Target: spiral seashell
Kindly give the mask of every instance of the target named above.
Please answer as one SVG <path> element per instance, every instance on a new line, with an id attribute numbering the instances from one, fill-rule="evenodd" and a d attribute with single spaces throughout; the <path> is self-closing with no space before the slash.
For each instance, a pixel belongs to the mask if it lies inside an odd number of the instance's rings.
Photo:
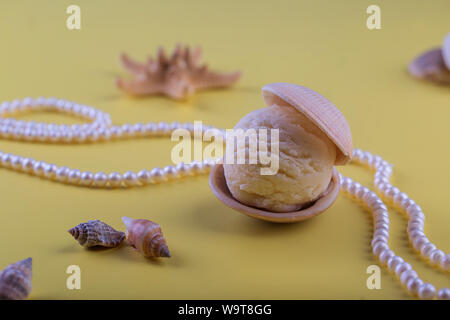
<path id="1" fill-rule="evenodd" d="M 125 238 L 125 233 L 116 230 L 110 226 L 104 223 L 99 220 L 89 220 L 88 222 L 79 224 L 67 231 L 80 243 L 81 246 L 88 247 L 98 246 L 109 247 L 116 247 L 120 245 Z"/>
<path id="2" fill-rule="evenodd" d="M 169 250 L 159 224 L 153 222 L 145 219 L 134 219 L 127 217 L 122 217 L 122 220 L 126 226 L 128 240 L 133 247 L 147 257 L 170 257 Z"/>
<path id="3" fill-rule="evenodd" d="M 15 263 L 10 265 L 0 272 L 0 300 L 22 300 L 26 299 L 31 291 L 32 287 L 31 281 L 32 275 L 32 258 L 28 258 Z"/>
<path id="4" fill-rule="evenodd" d="M 431 49 L 420 55 L 411 62 L 408 68 L 409 73 L 413 76 L 419 79 L 423 79 L 442 84 L 450 84 L 450 33 L 448 33 L 444 40 L 442 48 L 437 48 Z"/>

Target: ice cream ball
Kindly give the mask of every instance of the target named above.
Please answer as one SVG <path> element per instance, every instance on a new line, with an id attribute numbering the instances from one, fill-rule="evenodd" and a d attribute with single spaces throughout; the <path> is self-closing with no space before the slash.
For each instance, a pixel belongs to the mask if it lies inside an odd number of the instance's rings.
<path id="1" fill-rule="evenodd" d="M 258 164 L 250 164 L 248 160 L 249 152 L 249 144 L 248 139 L 243 147 L 235 143 L 233 151 L 236 159 L 238 153 L 245 151 L 246 159 L 245 164 L 229 163 L 224 162 L 224 173 L 227 185 L 233 197 L 240 202 L 246 205 L 274 212 L 290 212 L 298 210 L 309 205 L 323 195 L 330 183 L 337 153 L 336 146 L 327 135 L 305 116 L 293 107 L 288 105 L 280 106 L 275 104 L 268 107 L 256 110 L 243 117 L 233 129 L 267 129 L 268 145 L 277 141 L 270 141 L 270 129 L 278 129 L 279 138 L 278 147 L 279 151 L 278 162 L 278 171 L 272 175 L 261 175 L 261 168 L 269 166 L 258 161 Z"/>

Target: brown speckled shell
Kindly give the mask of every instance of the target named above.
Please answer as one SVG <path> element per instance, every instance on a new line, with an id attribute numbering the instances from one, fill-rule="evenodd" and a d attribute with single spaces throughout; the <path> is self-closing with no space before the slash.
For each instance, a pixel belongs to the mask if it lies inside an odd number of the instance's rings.
<path id="1" fill-rule="evenodd" d="M 344 165 L 350 161 L 352 153 L 352 137 L 350 128 L 345 118 L 335 105 L 318 93 L 308 88 L 294 84 L 284 83 L 273 83 L 262 87 L 262 94 L 266 105 L 269 106 L 276 104 L 281 106 L 288 105 L 295 108 L 309 119 L 314 124 L 327 135 L 336 146 L 338 152 L 336 158 L 335 165 Z"/>
<path id="2" fill-rule="evenodd" d="M 22 300 L 26 299 L 31 291 L 32 287 L 31 281 L 32 275 L 32 258 L 28 258 L 15 263 L 10 265 L 0 272 L 0 300 Z"/>
<path id="3" fill-rule="evenodd" d="M 170 255 L 166 241 L 162 233 L 160 225 L 151 221 L 144 219 L 134 219 L 127 217 L 122 217 L 122 221 L 126 224 L 128 241 L 135 249 L 147 257 L 170 257 Z"/>
<path id="4" fill-rule="evenodd" d="M 89 220 L 88 222 L 79 224 L 67 231 L 80 243 L 81 246 L 88 247 L 98 246 L 109 247 L 116 247 L 120 245 L 125 238 L 125 233 L 116 230 L 110 226 L 104 223 L 99 220 Z"/>

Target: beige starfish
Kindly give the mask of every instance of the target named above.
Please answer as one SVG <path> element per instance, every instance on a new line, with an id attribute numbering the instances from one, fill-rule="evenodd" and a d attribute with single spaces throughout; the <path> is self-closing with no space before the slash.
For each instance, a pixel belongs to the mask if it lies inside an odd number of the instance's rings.
<path id="1" fill-rule="evenodd" d="M 206 64 L 201 64 L 201 58 L 202 52 L 200 48 L 192 50 L 187 46 L 183 48 L 181 45 L 177 45 L 170 57 L 167 56 L 162 48 L 158 49 L 156 60 L 150 57 L 146 63 L 139 63 L 129 58 L 126 54 L 122 54 L 120 58 L 123 67 L 134 75 L 132 80 L 117 79 L 117 87 L 132 95 L 145 95 L 162 94 L 174 99 L 182 99 L 198 90 L 225 87 L 229 86 L 238 80 L 242 76 L 240 71 L 229 73 L 222 73 L 210 71 Z"/>

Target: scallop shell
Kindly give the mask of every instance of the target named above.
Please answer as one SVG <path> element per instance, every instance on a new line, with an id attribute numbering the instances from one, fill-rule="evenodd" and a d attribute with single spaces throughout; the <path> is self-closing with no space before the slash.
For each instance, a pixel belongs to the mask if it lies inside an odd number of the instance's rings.
<path id="1" fill-rule="evenodd" d="M 443 53 L 443 49 L 439 48 L 435 48 L 424 53 L 419 56 L 413 60 L 410 64 L 408 68 L 409 73 L 416 78 L 421 79 L 432 81 L 437 83 L 446 84 L 450 84 L 450 69 L 447 68 Z M 450 44 L 450 40 L 447 40 L 447 52 L 449 63 L 450 64 Z"/>
<path id="2" fill-rule="evenodd" d="M 224 174 L 223 165 L 217 164 L 211 169 L 209 180 L 209 184 L 211 189 L 217 198 L 229 207 L 239 212 L 247 215 L 251 217 L 267 221 L 279 223 L 292 223 L 308 219 L 318 215 L 330 207 L 334 202 L 339 194 L 340 184 L 339 174 L 335 168 L 333 170 L 332 178 L 327 189 L 319 199 L 308 206 L 297 211 L 284 213 L 272 212 L 248 206 L 241 203 L 234 198 L 228 188 Z"/>
<path id="3" fill-rule="evenodd" d="M 99 220 L 89 220 L 88 222 L 80 224 L 69 230 L 68 231 L 82 246 L 87 247 L 99 246 L 108 247 L 116 247 L 120 245 L 125 238 L 125 233 L 116 230 L 110 226 L 104 223 Z"/>
<path id="4" fill-rule="evenodd" d="M 26 299 L 31 291 L 32 287 L 31 281 L 32 275 L 32 258 L 28 258 L 15 263 L 10 265 L 0 272 L 0 300 L 22 300 Z"/>
<path id="5" fill-rule="evenodd" d="M 133 247 L 147 257 L 170 257 L 169 250 L 159 224 L 153 222 L 145 219 L 134 219 L 127 217 L 122 217 L 122 220 L 126 226 L 128 240 Z"/>
<path id="6" fill-rule="evenodd" d="M 314 124 L 327 135 L 336 146 L 338 151 L 335 162 L 336 165 L 343 165 L 350 161 L 352 153 L 352 137 L 350 128 L 345 118 L 335 105 L 318 93 L 308 88 L 294 84 L 284 83 L 273 83 L 262 87 L 262 93 L 265 104 L 269 106 L 276 104 L 281 106 L 288 105 L 295 108 L 309 119 Z"/>

